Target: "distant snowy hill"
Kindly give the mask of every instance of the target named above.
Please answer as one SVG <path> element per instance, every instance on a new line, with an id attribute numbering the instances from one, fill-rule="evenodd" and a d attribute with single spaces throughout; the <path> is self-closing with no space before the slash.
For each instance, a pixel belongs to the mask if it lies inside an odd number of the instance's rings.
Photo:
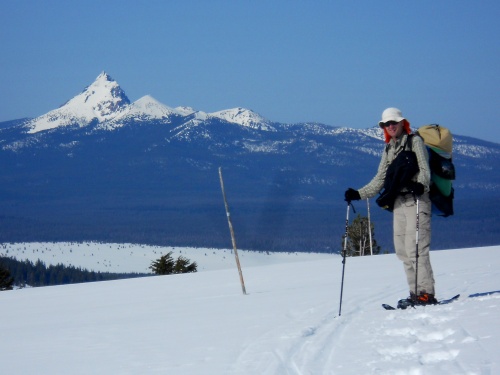
<path id="1" fill-rule="evenodd" d="M 164 120 L 168 122 L 170 117 L 177 116 L 183 116 L 182 113 L 157 101 L 157 100 L 150 96 L 146 95 L 124 108 L 112 118 L 107 121 L 102 122 L 94 128 L 97 129 L 103 129 L 112 130 L 125 124 L 131 122 L 144 123 L 149 121 Z"/>
<path id="2" fill-rule="evenodd" d="M 228 122 L 234 123 L 253 128 L 263 130 L 275 130 L 270 124 L 270 122 L 261 116 L 254 112 L 250 110 L 243 108 L 235 108 L 226 110 L 210 113 L 209 116 L 219 118 Z"/>
<path id="3" fill-rule="evenodd" d="M 344 191 L 349 187 L 360 188 L 374 175 L 384 146 L 380 128 L 352 129 L 311 122 L 291 124 L 273 122 L 248 109 L 240 107 L 209 113 L 186 106 L 173 108 L 147 95 L 131 103 L 117 82 L 103 71 L 92 84 L 61 107 L 34 119 L 23 119 L 0 123 L 0 242 L 51 241 L 77 241 L 88 240 L 156 244 L 176 246 L 227 247 L 227 223 L 221 197 L 218 167 L 223 169 L 229 202 L 233 210 L 238 243 L 243 249 L 338 252 L 345 212 Z M 500 244 L 500 224 L 496 214 L 500 209 L 500 145 L 455 134 L 453 160 L 457 170 L 455 189 L 455 216 L 445 220 L 434 219 L 433 247 L 437 249 Z M 372 215 L 378 241 L 386 251 L 391 251 L 391 215 L 380 209 L 372 202 Z M 357 213 L 367 215 L 366 201 L 356 204 Z"/>
<path id="4" fill-rule="evenodd" d="M 281 254 L 281 261 L 262 253 L 246 253 L 241 262 L 247 293 L 243 296 L 236 267 L 188 274 L 38 288 L 30 288 L 0 292 L 2 310 L 0 350 L 0 364 L 3 374 L 105 375 L 112 374 L 146 375 L 153 374 L 195 375 L 202 374 L 252 375 L 327 374 L 355 375 L 374 374 L 441 375 L 446 374 L 500 374 L 500 326 L 497 319 L 500 306 L 500 247 L 487 247 L 432 252 L 432 259 L 439 299 L 460 293 L 460 299 L 452 304 L 393 311 L 382 310 L 381 303 L 393 304 L 408 294 L 401 263 L 394 254 L 347 259 L 341 316 L 339 310 L 342 263 L 339 255 L 301 254 L 299 262 L 296 254 Z M 110 265 L 126 262 L 132 249 L 125 247 L 108 251 Z M 91 255 L 81 247 L 73 247 L 74 258 Z M 213 256 L 220 258 L 230 255 L 221 251 Z M 190 249 L 181 249 L 188 258 L 192 254 Z M 94 256 L 105 249 L 93 248 Z M 45 256 L 58 253 L 45 250 Z"/>

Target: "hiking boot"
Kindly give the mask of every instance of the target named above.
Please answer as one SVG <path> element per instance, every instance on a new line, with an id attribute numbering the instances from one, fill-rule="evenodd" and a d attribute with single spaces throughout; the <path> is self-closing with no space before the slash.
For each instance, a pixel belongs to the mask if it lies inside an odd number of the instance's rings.
<path id="1" fill-rule="evenodd" d="M 438 303 L 436 299 L 433 294 L 421 292 L 418 296 L 414 293 L 410 291 L 410 296 L 405 299 L 399 300 L 397 306 L 400 309 L 406 309 L 410 307 L 429 305 L 434 305 Z"/>
<path id="2" fill-rule="evenodd" d="M 414 299 L 416 305 L 434 305 L 438 303 L 438 302 L 434 296 L 433 294 L 425 293 L 421 293 L 416 297 L 415 301 Z"/>

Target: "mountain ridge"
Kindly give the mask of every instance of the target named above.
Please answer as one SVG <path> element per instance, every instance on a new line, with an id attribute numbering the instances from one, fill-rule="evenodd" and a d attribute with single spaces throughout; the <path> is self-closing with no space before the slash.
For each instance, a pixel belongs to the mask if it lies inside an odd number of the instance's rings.
<path id="1" fill-rule="evenodd" d="M 260 130 L 271 131 L 276 131 L 276 125 L 280 125 L 281 129 L 292 126 L 301 126 L 313 128 L 323 133 L 339 134 L 343 132 L 358 134 L 362 132 L 377 139 L 383 139 L 383 133 L 377 125 L 366 129 L 356 129 L 309 122 L 293 124 L 280 124 L 269 120 L 252 110 L 241 107 L 231 108 L 209 113 L 195 110 L 190 107 L 184 106 L 173 108 L 159 101 L 149 94 L 143 96 L 134 102 L 130 101 L 121 87 L 109 74 L 103 71 L 96 79 L 79 94 L 75 96 L 59 107 L 35 118 L 12 120 L 0 123 L 1 128 L 9 127 L 9 123 L 17 124 L 17 122 L 23 120 L 30 134 L 53 129 L 61 126 L 76 125 L 82 127 L 97 123 L 96 129 L 105 129 L 110 130 L 123 125 L 118 122 L 162 120 L 169 122 L 169 117 L 185 117 L 188 121 L 205 121 L 212 118 Z M 460 135 L 454 133 L 454 137 Z M 113 124 L 108 126 L 107 122 Z M 472 137 L 465 138 L 477 139 Z M 485 141 L 496 144 L 495 142 Z M 460 150 L 460 146 L 456 147 Z"/>
<path id="2" fill-rule="evenodd" d="M 0 241 L 95 240 L 190 246 L 225 246 L 227 239 L 226 218 L 221 202 L 218 167 L 223 169 L 228 197 L 236 209 L 234 219 L 241 245 L 248 249 L 337 251 L 342 231 L 342 217 L 345 213 L 343 193 L 347 187 L 361 188 L 375 173 L 384 147 L 381 128 L 353 129 L 316 123 L 283 124 L 269 121 L 254 112 L 241 107 L 212 113 L 197 111 L 189 107 L 169 107 L 147 95 L 128 105 L 114 82 L 96 86 L 106 89 L 104 104 L 110 102 L 111 108 L 93 101 L 87 108 L 103 109 L 101 120 L 91 114 L 81 122 L 62 122 L 60 126 L 32 132 L 33 119 L 0 123 L 0 161 L 4 167 L 0 176 Z M 434 248 L 445 248 L 500 244 L 500 224 L 494 214 L 485 221 L 484 213 L 500 209 L 500 175 L 498 171 L 500 145 L 454 134 L 454 160 L 458 176 L 455 184 L 456 215 L 446 221 L 435 219 Z M 381 230 L 390 226 L 391 216 L 382 210 L 374 209 L 372 215 L 380 230 L 378 237 L 382 245 L 391 249 L 390 231 Z M 64 120 L 75 118 L 74 113 L 64 112 Z M 112 85 L 120 95 L 112 99 Z M 86 93 L 98 95 L 98 90 L 91 89 Z"/>
<path id="3" fill-rule="evenodd" d="M 34 133 L 55 128 L 77 124 L 81 127 L 87 126 L 95 121 L 101 125 L 97 128 L 110 130 L 121 126 L 118 122 L 132 118 L 137 121 L 145 121 L 158 119 L 167 120 L 172 116 L 187 117 L 194 114 L 196 118 L 203 121 L 210 117 L 218 118 L 230 122 L 245 126 L 271 130 L 270 122 L 255 112 L 241 107 L 223 110 L 211 113 L 196 111 L 189 107 L 172 108 L 160 102 L 150 95 L 146 95 L 132 103 L 130 101 L 121 87 L 108 73 L 102 72 L 96 79 L 79 94 L 69 100 L 60 107 L 28 121 L 26 125 L 30 133 Z"/>

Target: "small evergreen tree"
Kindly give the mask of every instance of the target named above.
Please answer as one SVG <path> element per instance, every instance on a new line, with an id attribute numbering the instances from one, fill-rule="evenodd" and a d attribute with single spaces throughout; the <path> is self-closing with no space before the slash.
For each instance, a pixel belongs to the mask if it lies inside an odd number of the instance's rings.
<path id="1" fill-rule="evenodd" d="M 196 262 L 190 263 L 190 260 L 182 256 L 179 256 L 175 264 L 174 271 L 173 273 L 179 274 L 180 273 L 188 273 L 197 272 L 197 266 Z"/>
<path id="2" fill-rule="evenodd" d="M 167 275 L 173 273 L 174 265 L 175 265 L 174 261 L 172 257 L 172 251 L 167 254 L 162 256 L 158 259 L 152 262 L 151 266 L 149 267 L 152 271 L 154 274 L 161 275 Z"/>
<path id="3" fill-rule="evenodd" d="M 161 275 L 177 274 L 184 273 L 188 273 L 197 272 L 197 266 L 196 262 L 191 263 L 190 260 L 180 255 L 176 261 L 172 258 L 172 251 L 167 254 L 162 256 L 158 259 L 152 262 L 150 268 L 154 274 Z"/>
<path id="4" fill-rule="evenodd" d="M 359 214 L 348 227 L 348 236 L 346 250 L 346 256 L 357 256 L 370 255 L 370 234 L 368 226 L 368 218 Z M 374 237 L 374 224 L 370 222 L 373 255 L 379 254 L 381 249 Z M 344 245 L 344 235 L 342 241 L 342 250 Z"/>
<path id="5" fill-rule="evenodd" d="M 0 266 L 0 291 L 12 290 L 13 288 L 14 279 L 12 278 L 10 273 L 9 270 Z"/>

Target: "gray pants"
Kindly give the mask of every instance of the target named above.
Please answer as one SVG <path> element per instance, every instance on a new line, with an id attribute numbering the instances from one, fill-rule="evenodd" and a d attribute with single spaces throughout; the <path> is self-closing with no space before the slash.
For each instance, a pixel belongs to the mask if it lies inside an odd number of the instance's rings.
<path id="1" fill-rule="evenodd" d="M 419 232 L 418 251 L 419 255 L 418 264 L 418 283 L 416 292 L 415 290 L 416 256 L 416 203 L 414 197 L 410 194 L 398 197 L 395 202 L 393 214 L 394 243 L 395 251 L 399 259 L 403 262 L 408 284 L 410 291 L 417 294 L 424 293 L 435 294 L 433 273 L 429 255 L 431 235 L 431 204 L 427 192 L 420 197 L 419 204 Z"/>

